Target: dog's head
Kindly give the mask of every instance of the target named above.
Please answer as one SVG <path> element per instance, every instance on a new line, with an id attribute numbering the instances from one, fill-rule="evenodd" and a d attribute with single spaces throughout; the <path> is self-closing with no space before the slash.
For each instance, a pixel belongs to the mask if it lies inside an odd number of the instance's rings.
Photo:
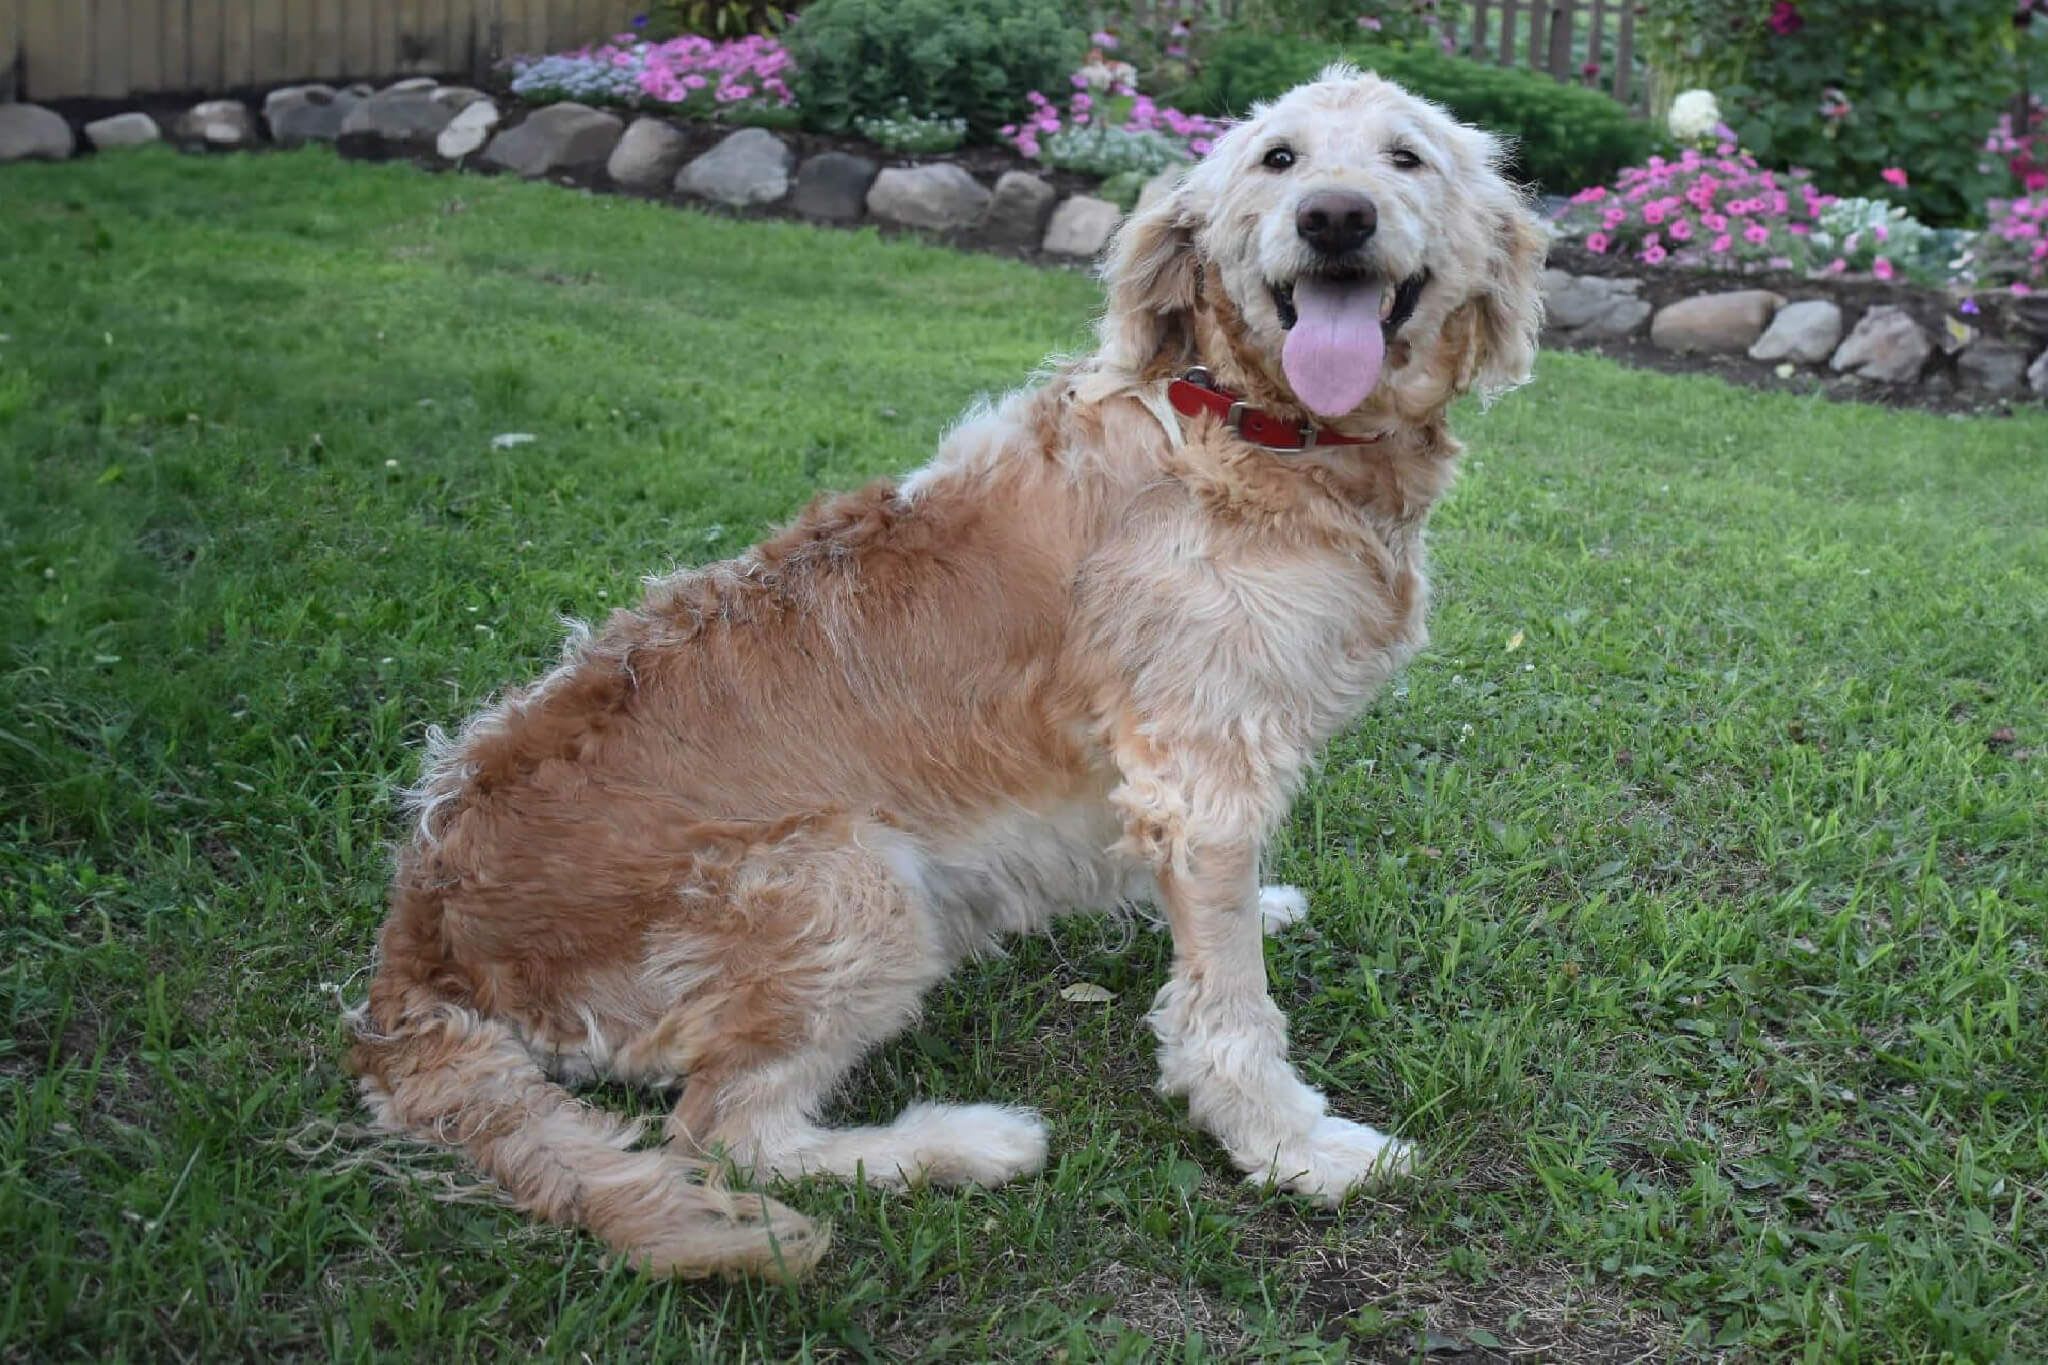
<path id="1" fill-rule="evenodd" d="M 1465 391 L 1499 392 L 1528 379 L 1541 317 L 1540 271 L 1545 240 L 1521 193 L 1499 174 L 1500 144 L 1378 76 L 1337 65 L 1234 126 L 1168 196 L 1126 222 L 1105 267 L 1111 299 L 1102 337 L 1105 360 L 1126 373 L 1153 378 L 1197 362 L 1331 420 L 1357 414 L 1412 420 Z"/>

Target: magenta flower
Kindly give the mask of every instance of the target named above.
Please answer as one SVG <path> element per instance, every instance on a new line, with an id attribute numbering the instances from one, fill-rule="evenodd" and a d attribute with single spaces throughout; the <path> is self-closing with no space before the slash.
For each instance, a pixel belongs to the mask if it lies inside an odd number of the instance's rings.
<path id="1" fill-rule="evenodd" d="M 2010 287 L 2010 292 L 2013 297 L 2025 297 L 2029 296 L 2034 292 L 2028 284 L 2021 282 L 2013 282 Z"/>
<path id="2" fill-rule="evenodd" d="M 1730 235 L 1724 233 L 1714 238 L 1709 247 L 1710 251 L 1717 254 L 1727 254 L 1732 248 L 1733 240 Z"/>
<path id="3" fill-rule="evenodd" d="M 1687 219 L 1678 218 L 1669 225 L 1668 234 L 1672 240 L 1682 242 L 1690 240 L 1693 234 L 1692 224 Z"/>
<path id="4" fill-rule="evenodd" d="M 1766 22 L 1771 31 L 1781 37 L 1791 36 L 1803 29 L 1804 21 L 1794 0 L 1776 0 Z"/>
<path id="5" fill-rule="evenodd" d="M 1594 254 L 1605 254 L 1612 243 L 1607 233 L 1595 231 L 1587 236 L 1584 243 L 1586 249 Z"/>
<path id="6" fill-rule="evenodd" d="M 1099 30 L 1090 34 L 1090 41 L 1094 46 L 1106 51 L 1116 51 L 1119 45 L 1119 40 L 1115 34 L 1106 30 Z"/>
<path id="7" fill-rule="evenodd" d="M 1903 189 L 1909 185 L 1909 179 L 1906 171 L 1900 168 L 1894 167 L 1883 169 L 1879 174 L 1886 183 Z"/>
<path id="8" fill-rule="evenodd" d="M 1652 265 L 1661 264 L 1667 257 L 1667 252 L 1662 246 L 1652 245 L 1647 247 L 1641 255 L 1641 259 L 1646 263 Z"/>
<path id="9" fill-rule="evenodd" d="M 1879 280 L 1890 281 L 1895 277 L 1896 272 L 1892 262 L 1887 257 L 1877 257 L 1873 265 L 1873 273 Z"/>
<path id="10" fill-rule="evenodd" d="M 1752 224 L 1743 231 L 1744 240 L 1749 244 L 1760 246 L 1768 242 L 1770 235 L 1769 229 L 1760 224 Z"/>

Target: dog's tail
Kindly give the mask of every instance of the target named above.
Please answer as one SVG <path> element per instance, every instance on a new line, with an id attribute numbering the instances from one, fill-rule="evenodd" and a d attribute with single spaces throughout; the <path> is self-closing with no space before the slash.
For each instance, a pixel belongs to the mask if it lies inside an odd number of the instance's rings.
<path id="1" fill-rule="evenodd" d="M 524 1209 L 555 1223 L 587 1228 L 649 1274 L 683 1277 L 748 1274 L 796 1279 L 815 1265 L 829 1243 L 829 1231 L 774 1200 L 705 1183 L 708 1165 L 665 1150 L 635 1150 L 641 1126 L 586 1106 L 547 1078 L 509 1027 L 454 1004 L 436 1004 L 378 1030 L 367 1012 L 358 1022 L 350 1060 L 375 1119 L 385 1129 L 464 1150 Z"/>

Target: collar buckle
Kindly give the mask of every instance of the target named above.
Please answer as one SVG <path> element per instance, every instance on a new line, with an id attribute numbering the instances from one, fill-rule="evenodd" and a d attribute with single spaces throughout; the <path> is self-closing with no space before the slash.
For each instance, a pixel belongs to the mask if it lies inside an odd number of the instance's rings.
<path id="1" fill-rule="evenodd" d="M 1246 415 L 1259 412 L 1242 401 L 1233 401 L 1225 417 L 1226 426 L 1241 439 L 1261 450 L 1282 454 L 1299 454 L 1318 445 L 1319 432 L 1315 424 L 1304 420 L 1296 427 L 1297 445 L 1276 445 L 1255 439 L 1244 432 L 1243 423 Z"/>

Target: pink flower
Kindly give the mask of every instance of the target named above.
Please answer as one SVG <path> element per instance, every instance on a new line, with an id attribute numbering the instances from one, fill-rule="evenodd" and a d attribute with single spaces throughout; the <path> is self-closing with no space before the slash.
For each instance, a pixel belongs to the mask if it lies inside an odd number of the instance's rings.
<path id="1" fill-rule="evenodd" d="M 1646 264 L 1656 265 L 1662 263 L 1667 257 L 1667 253 L 1663 247 L 1651 244 L 1642 254 L 1641 258 Z"/>
<path id="2" fill-rule="evenodd" d="M 2029 285 L 2021 282 L 2014 282 L 2010 287 L 2010 294 L 2015 297 L 2026 297 L 2032 294 L 2033 290 Z"/>
<path id="3" fill-rule="evenodd" d="M 1711 231 L 1719 233 L 1725 231 L 1728 226 L 1728 220 L 1723 214 L 1709 212 L 1702 214 L 1701 219 L 1702 226 Z"/>
<path id="4" fill-rule="evenodd" d="M 1823 273 L 1830 275 L 1839 275 L 1847 271 L 1847 263 L 1845 259 L 1837 257 L 1825 267 Z"/>
<path id="5" fill-rule="evenodd" d="M 1608 190 L 1603 186 L 1593 186 L 1584 189 L 1572 196 L 1571 202 L 1575 204 L 1584 204 L 1597 202 L 1606 196 Z"/>
<path id="6" fill-rule="evenodd" d="M 1908 187 L 1909 181 L 1907 173 L 1902 169 L 1894 167 L 1883 169 L 1880 173 L 1881 178 L 1887 183 L 1896 187 L 1903 188 Z"/>
<path id="7" fill-rule="evenodd" d="M 1710 251 L 1719 254 L 1724 254 L 1732 250 L 1732 237 L 1724 233 L 1714 238 L 1710 245 Z"/>
<path id="8" fill-rule="evenodd" d="M 1776 0 L 1766 23 L 1773 33 L 1781 37 L 1788 37 L 1800 31 L 1805 23 L 1794 0 Z"/>
<path id="9" fill-rule="evenodd" d="M 1357 20 L 1358 27 L 1365 30 L 1376 32 L 1380 31 L 1383 26 L 1382 21 L 1377 17 L 1366 15 L 1360 15 Z"/>
<path id="10" fill-rule="evenodd" d="M 1666 214 L 1661 201 L 1653 201 L 1643 206 L 1642 215 L 1645 222 L 1651 224 L 1660 224 L 1664 222 Z"/>
<path id="11" fill-rule="evenodd" d="M 1595 254 L 1605 254 L 1611 245 L 1611 240 L 1606 233 L 1597 231 L 1588 235 L 1584 244 L 1589 251 Z"/>
<path id="12" fill-rule="evenodd" d="M 1896 273 L 1893 264 L 1888 258 L 1879 256 L 1875 261 L 1872 268 L 1875 276 L 1880 280 L 1889 281 L 1893 279 Z"/>
<path id="13" fill-rule="evenodd" d="M 1116 51 L 1119 45 L 1119 40 L 1115 34 L 1105 30 L 1095 31 L 1090 36 L 1090 40 L 1093 45 L 1107 51 Z"/>
<path id="14" fill-rule="evenodd" d="M 1603 214 L 1602 223 L 1606 230 L 1611 231 L 1618 227 L 1627 220 L 1628 213 L 1626 209 L 1617 208 L 1608 210 Z"/>
<path id="15" fill-rule="evenodd" d="M 1669 236 L 1672 240 L 1682 242 L 1690 240 L 1693 234 L 1692 224 L 1686 218 L 1678 218 L 1670 224 L 1668 231 Z"/>
<path id="16" fill-rule="evenodd" d="M 1744 240 L 1751 245 L 1763 245 L 1769 240 L 1770 234 L 1768 229 L 1761 224 L 1752 224 L 1743 231 Z"/>

